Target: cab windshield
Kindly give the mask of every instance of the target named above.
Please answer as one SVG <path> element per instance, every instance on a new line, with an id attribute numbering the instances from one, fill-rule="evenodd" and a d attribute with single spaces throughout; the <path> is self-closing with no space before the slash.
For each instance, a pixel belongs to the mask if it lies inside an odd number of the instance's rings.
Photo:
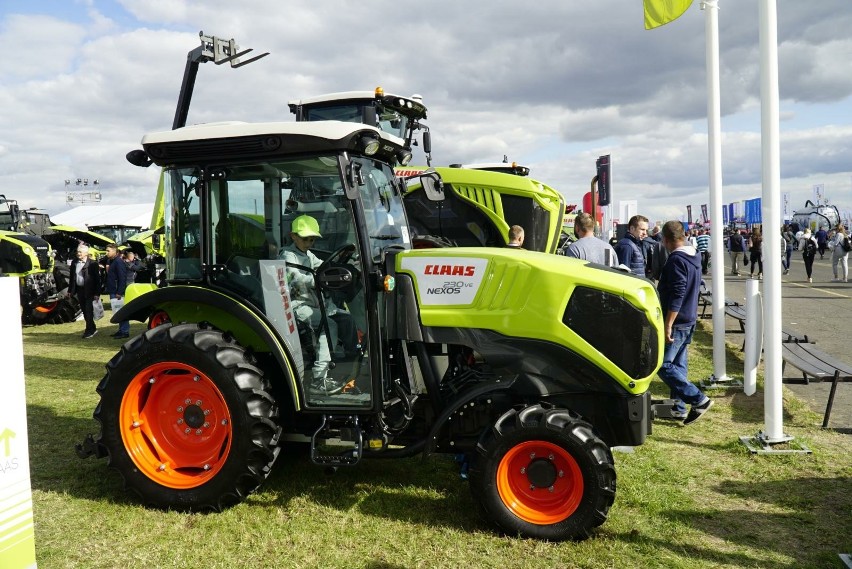
<path id="1" fill-rule="evenodd" d="M 383 250 L 390 246 L 406 249 L 411 249 L 411 242 L 399 187 L 395 184 L 395 177 L 389 166 L 363 158 L 355 158 L 352 163 L 358 172 L 357 181 L 365 215 L 372 256 L 374 261 L 378 261 Z"/>
<path id="2" fill-rule="evenodd" d="M 369 124 L 385 132 L 405 140 L 408 133 L 410 119 L 396 110 L 388 107 L 379 102 L 368 101 L 370 102 L 355 102 L 343 104 L 328 105 L 309 109 L 306 114 L 307 121 L 326 121 L 333 120 L 337 121 L 368 124 L 373 121 L 366 121 L 365 117 L 373 114 L 366 112 L 368 108 L 375 106 L 375 124 Z"/>

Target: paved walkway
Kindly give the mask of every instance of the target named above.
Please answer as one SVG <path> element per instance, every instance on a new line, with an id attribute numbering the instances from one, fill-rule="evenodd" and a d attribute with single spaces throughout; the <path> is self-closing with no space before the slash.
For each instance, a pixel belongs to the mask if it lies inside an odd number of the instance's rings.
<path id="1" fill-rule="evenodd" d="M 817 344 L 819 349 L 844 362 L 852 363 L 852 283 L 832 282 L 831 253 L 827 251 L 824 259 L 816 258 L 813 267 L 813 283 L 808 283 L 801 254 L 794 250 L 790 274 L 782 276 L 782 326 L 806 335 Z M 852 382 L 838 385 L 829 426 L 852 433 Z M 808 385 L 784 384 L 799 397 L 808 402 L 812 409 L 822 415 L 828 399 L 830 383 L 812 383 Z M 741 277 L 730 276 L 730 257 L 725 254 L 725 296 L 729 299 L 744 303 L 748 270 L 741 267 Z M 742 344 L 743 334 L 729 334 L 728 339 L 733 343 Z M 734 377 L 741 377 L 743 369 L 726 371 Z M 732 319 L 728 318 L 728 330 L 739 327 Z M 709 275 L 705 278 L 709 289 L 713 285 Z M 793 375 L 785 371 L 785 376 Z"/>

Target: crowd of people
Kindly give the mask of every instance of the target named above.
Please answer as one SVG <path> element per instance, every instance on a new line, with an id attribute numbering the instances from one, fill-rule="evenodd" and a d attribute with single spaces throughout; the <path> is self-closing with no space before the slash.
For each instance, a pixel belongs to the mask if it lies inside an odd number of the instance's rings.
<path id="1" fill-rule="evenodd" d="M 68 295 L 76 298 L 80 306 L 85 323 L 82 339 L 90 339 L 97 334 L 96 320 L 103 316 L 100 296 L 104 290 L 110 299 L 113 312 L 117 311 L 123 304 L 123 299 L 127 286 L 135 281 L 135 276 L 143 267 L 131 249 L 121 252 L 115 244 L 107 245 L 105 258 L 99 263 L 98 259 L 92 258 L 88 245 L 80 244 L 76 252 L 76 259 L 71 263 Z M 129 339 L 129 321 L 119 322 L 119 329 L 110 336 L 117 339 Z M 95 314 L 96 310 L 100 310 L 100 314 Z"/>
<path id="2" fill-rule="evenodd" d="M 796 223 L 782 225 L 779 243 L 781 254 L 780 261 L 784 275 L 789 275 L 794 251 L 798 250 L 801 254 L 807 282 L 813 283 L 813 264 L 818 254 L 821 260 L 830 251 L 833 271 L 832 282 L 848 282 L 848 256 L 852 246 L 847 229 L 841 223 L 830 229 L 823 225 L 814 232 L 809 226 L 801 230 Z M 750 265 L 749 276 L 753 277 L 756 270 L 758 278 L 762 278 L 764 260 L 763 255 L 763 244 L 766 238 L 759 227 L 754 227 L 751 231 L 743 230 L 732 230 L 726 236 L 724 242 L 731 261 L 731 276 L 741 276 L 740 259 L 744 268 Z"/>

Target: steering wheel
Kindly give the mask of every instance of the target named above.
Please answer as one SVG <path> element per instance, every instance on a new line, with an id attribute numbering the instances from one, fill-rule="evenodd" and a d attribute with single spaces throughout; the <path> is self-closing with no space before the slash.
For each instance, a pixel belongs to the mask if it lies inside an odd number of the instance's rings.
<path id="1" fill-rule="evenodd" d="M 339 257 L 341 258 L 339 262 L 344 263 L 354 254 L 357 249 L 355 243 L 347 243 L 330 254 L 321 264 L 316 270 L 317 274 L 326 268 Z"/>
<path id="2" fill-rule="evenodd" d="M 339 283 L 348 281 L 348 285 L 336 287 L 329 292 L 336 302 L 349 302 L 354 298 L 361 286 L 361 279 L 360 272 L 356 265 L 346 263 L 356 251 L 356 247 L 354 243 L 349 243 L 332 252 L 316 270 L 316 274 L 320 280 L 330 279 Z M 336 262 L 338 266 L 333 266 Z"/>

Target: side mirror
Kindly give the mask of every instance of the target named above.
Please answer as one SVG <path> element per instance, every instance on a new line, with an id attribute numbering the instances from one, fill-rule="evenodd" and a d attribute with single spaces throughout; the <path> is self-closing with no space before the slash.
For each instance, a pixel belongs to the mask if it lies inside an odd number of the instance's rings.
<path id="1" fill-rule="evenodd" d="M 136 166 L 143 167 L 149 167 L 153 162 L 144 150 L 138 149 L 130 151 L 126 155 L 127 161 Z"/>
<path id="2" fill-rule="evenodd" d="M 443 182 L 439 174 L 433 171 L 428 171 L 420 176 L 420 181 L 424 191 L 428 200 L 434 202 L 442 202 L 445 198 L 444 193 Z"/>
<path id="3" fill-rule="evenodd" d="M 431 135 L 429 130 L 425 130 L 423 133 L 423 149 L 426 154 L 431 154 Z"/>

